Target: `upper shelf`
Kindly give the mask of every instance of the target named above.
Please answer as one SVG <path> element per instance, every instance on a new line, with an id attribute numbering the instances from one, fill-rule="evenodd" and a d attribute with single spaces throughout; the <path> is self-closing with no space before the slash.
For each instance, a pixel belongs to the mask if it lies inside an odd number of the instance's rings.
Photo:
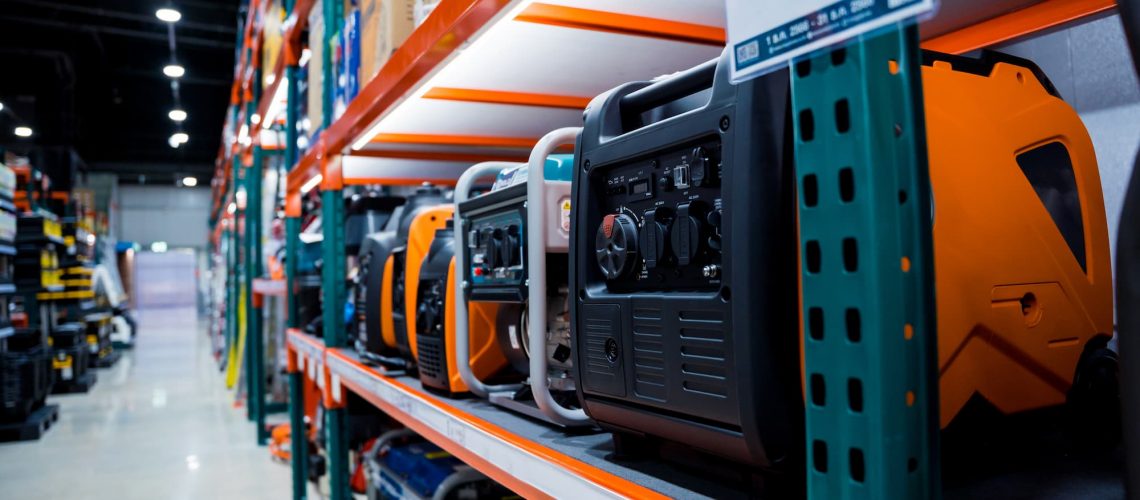
<path id="1" fill-rule="evenodd" d="M 424 160 L 431 163 L 431 180 L 455 179 L 470 163 L 487 160 L 523 160 L 536 140 L 551 129 L 581 124 L 581 113 L 592 97 L 624 82 L 649 79 L 682 70 L 719 56 L 725 40 L 723 0 L 630 0 L 619 2 L 597 0 L 444 0 L 321 136 L 314 147 L 288 175 L 289 194 L 319 186 L 332 189 L 344 184 L 407 183 L 423 176 Z M 1115 8 L 1112 0 L 943 0 L 938 15 L 924 22 L 925 47 L 958 54 L 1002 42 Z M 357 157 L 351 162 L 334 161 L 322 166 L 322 158 L 338 155 Z"/>

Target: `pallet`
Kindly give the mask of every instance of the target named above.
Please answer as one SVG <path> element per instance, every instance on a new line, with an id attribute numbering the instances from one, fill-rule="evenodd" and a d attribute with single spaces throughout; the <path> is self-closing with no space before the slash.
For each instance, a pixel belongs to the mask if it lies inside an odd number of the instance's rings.
<path id="1" fill-rule="evenodd" d="M 74 380 L 66 381 L 57 380 L 53 386 L 51 393 L 56 394 L 85 393 L 93 387 L 97 380 L 96 372 L 87 372 L 84 376 Z"/>
<path id="2" fill-rule="evenodd" d="M 33 412 L 23 422 L 7 423 L 0 423 L 0 442 L 39 440 L 46 431 L 52 427 L 59 417 L 59 405 L 53 405 L 44 406 Z"/>
<path id="3" fill-rule="evenodd" d="M 103 357 L 96 359 L 91 366 L 98 368 L 111 368 L 122 356 L 122 351 L 113 351 Z"/>

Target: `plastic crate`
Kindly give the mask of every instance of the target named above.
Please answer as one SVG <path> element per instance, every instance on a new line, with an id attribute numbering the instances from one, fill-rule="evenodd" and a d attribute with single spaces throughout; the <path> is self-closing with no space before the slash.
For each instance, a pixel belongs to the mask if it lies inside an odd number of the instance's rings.
<path id="1" fill-rule="evenodd" d="M 53 382 L 53 374 L 49 360 L 50 356 L 48 349 L 41 345 L 26 351 L 0 352 L 0 419 L 22 421 L 35 410 L 42 406 Z"/>

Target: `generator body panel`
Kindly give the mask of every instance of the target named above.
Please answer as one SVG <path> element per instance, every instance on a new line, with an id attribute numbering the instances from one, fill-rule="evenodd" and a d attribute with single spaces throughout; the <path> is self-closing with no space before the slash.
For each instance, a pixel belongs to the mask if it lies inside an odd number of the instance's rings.
<path id="1" fill-rule="evenodd" d="M 578 391 L 586 412 L 602 426 L 615 432 L 664 438 L 759 467 L 775 467 L 802 454 L 803 399 L 800 387 L 797 330 L 797 253 L 788 106 L 788 73 L 781 71 L 736 86 L 730 84 L 726 57 L 659 81 L 626 84 L 595 98 L 587 109 L 584 129 L 576 145 L 570 254 L 570 278 L 573 355 Z"/>

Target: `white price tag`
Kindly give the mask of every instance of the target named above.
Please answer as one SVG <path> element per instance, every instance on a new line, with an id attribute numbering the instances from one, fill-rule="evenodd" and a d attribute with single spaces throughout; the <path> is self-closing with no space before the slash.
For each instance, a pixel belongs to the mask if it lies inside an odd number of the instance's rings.
<path id="1" fill-rule="evenodd" d="M 313 376 L 319 388 L 324 389 L 326 385 L 325 383 L 325 379 L 322 375 L 322 371 L 316 362 L 313 363 L 314 369 Z"/>
<path id="2" fill-rule="evenodd" d="M 341 393 L 341 381 L 339 375 L 335 374 L 331 374 L 330 379 L 333 400 L 340 403 L 342 398 Z"/>
<path id="3" fill-rule="evenodd" d="M 884 26 L 932 12 L 935 8 L 938 0 L 800 0 L 792 2 L 785 0 L 726 0 L 728 46 L 731 52 L 732 78 L 733 83 L 750 79 L 784 66 L 790 60 Z"/>

